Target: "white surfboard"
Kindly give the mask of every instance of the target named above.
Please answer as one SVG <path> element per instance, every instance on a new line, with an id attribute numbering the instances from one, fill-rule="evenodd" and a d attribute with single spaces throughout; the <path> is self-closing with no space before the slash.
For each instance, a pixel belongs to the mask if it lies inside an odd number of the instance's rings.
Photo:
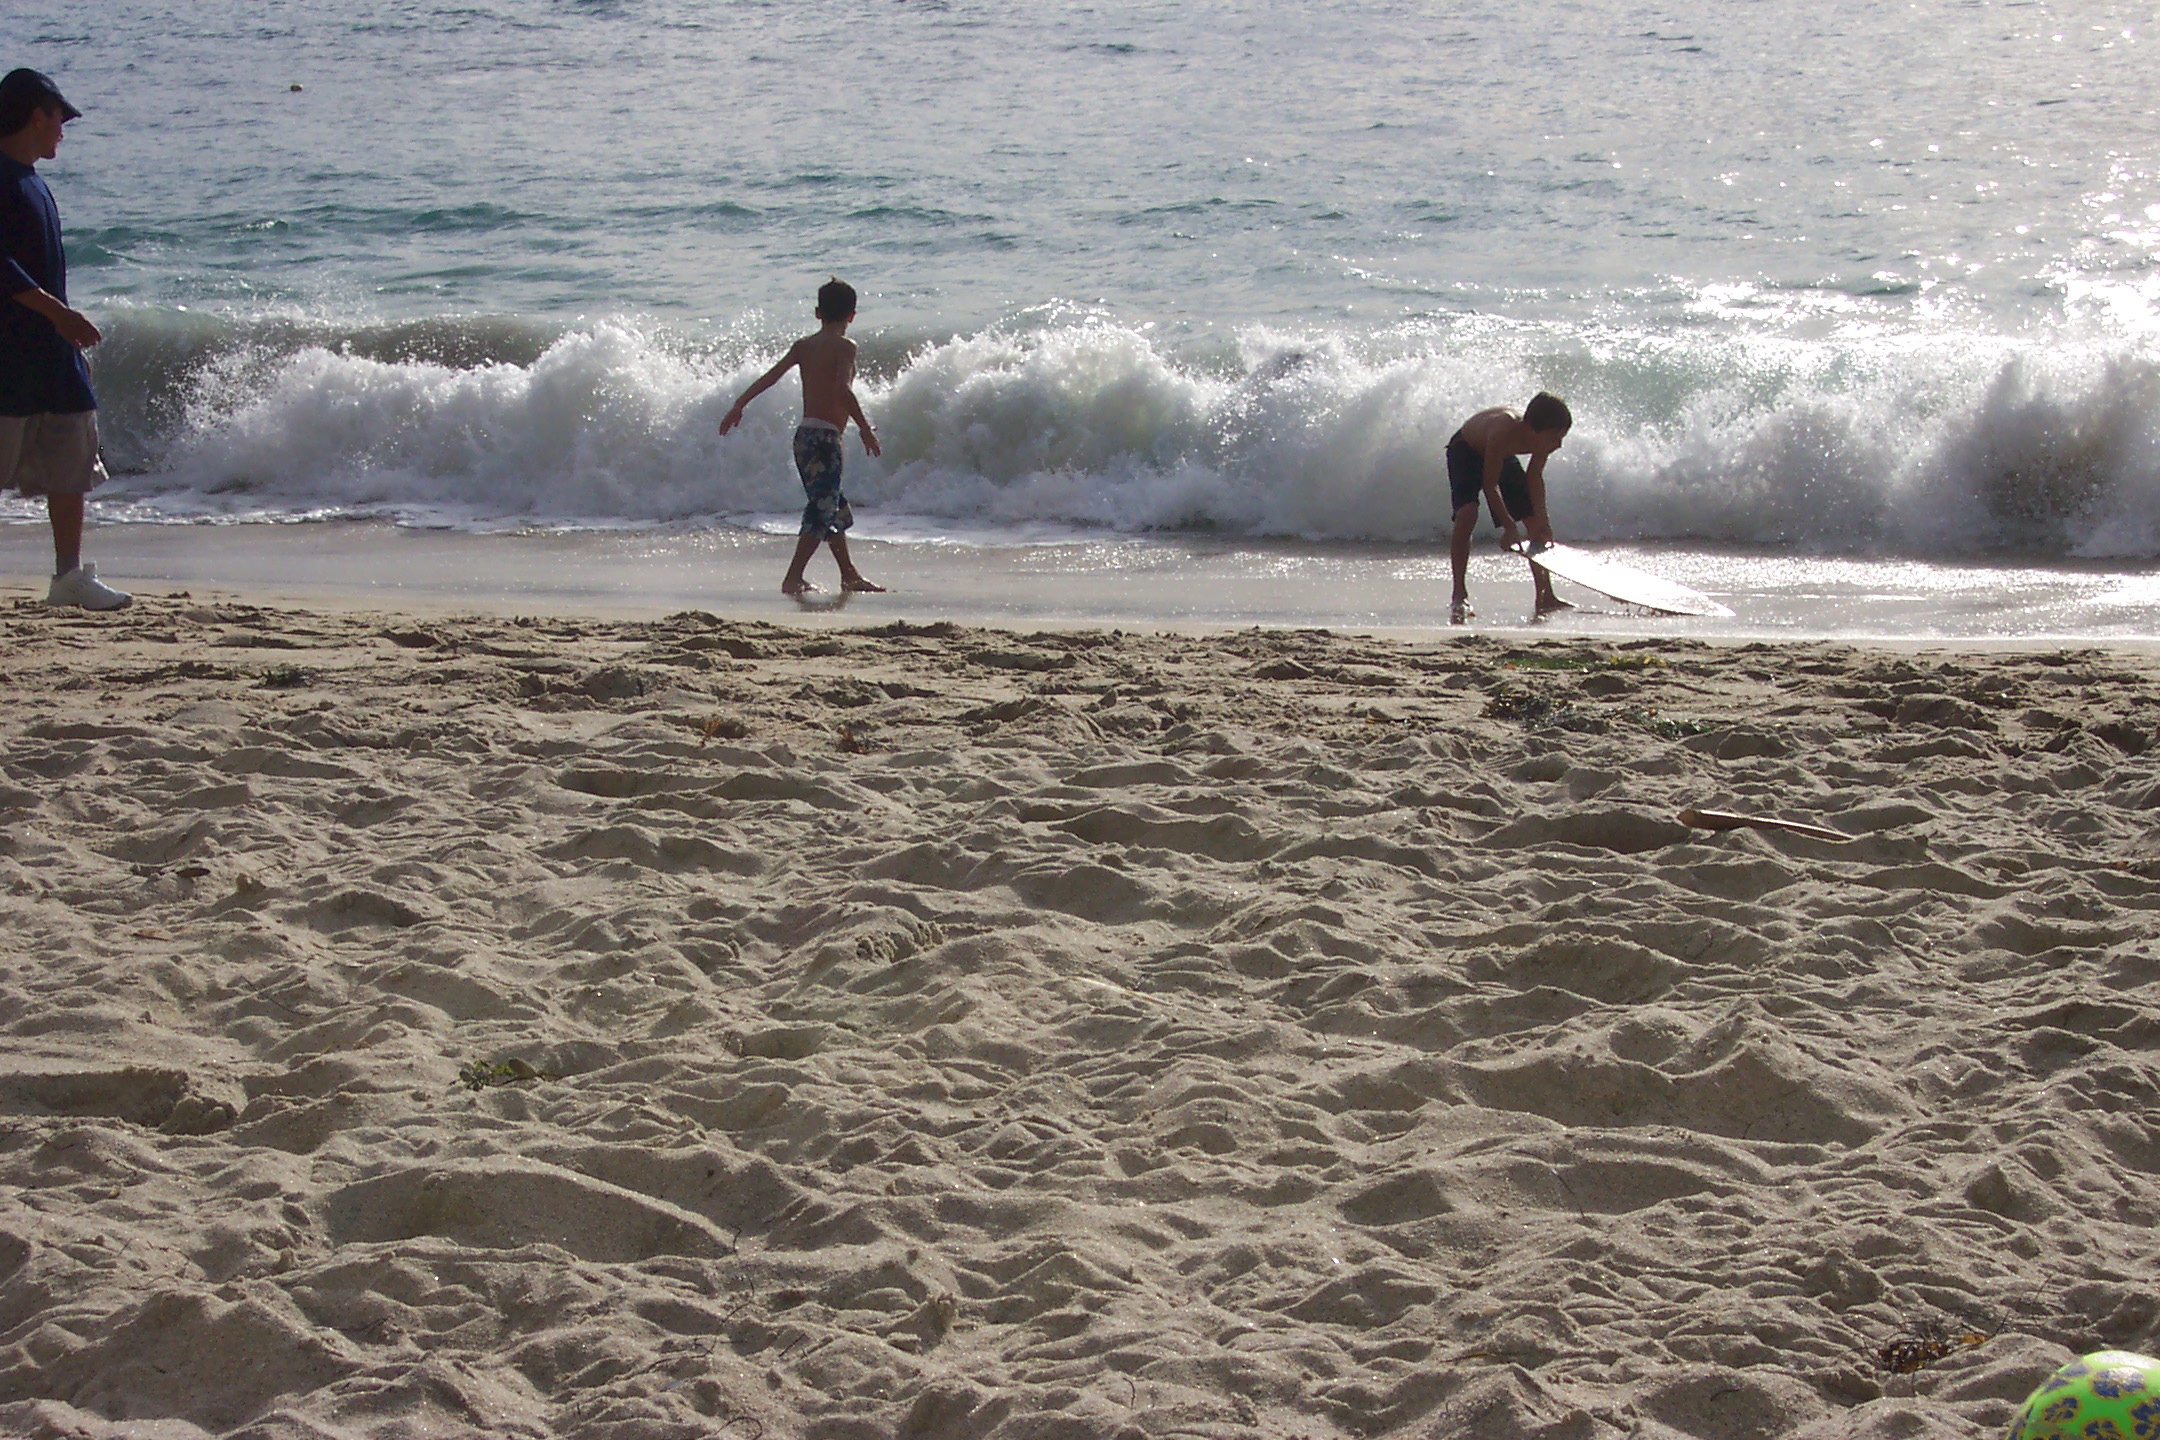
<path id="1" fill-rule="evenodd" d="M 1709 617 L 1732 617 L 1732 609 L 1691 588 L 1586 551 L 1558 544 L 1514 547 L 1516 551 L 1558 576 L 1623 603 L 1672 614 Z"/>

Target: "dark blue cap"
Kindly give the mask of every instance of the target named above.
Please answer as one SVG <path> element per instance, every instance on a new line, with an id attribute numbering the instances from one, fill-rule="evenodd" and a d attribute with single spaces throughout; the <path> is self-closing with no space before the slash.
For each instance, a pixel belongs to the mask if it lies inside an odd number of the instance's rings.
<path id="1" fill-rule="evenodd" d="M 5 126 L 5 133 L 11 133 L 26 123 L 33 110 L 57 106 L 67 121 L 78 118 L 81 112 L 67 102 L 51 79 L 40 72 L 27 68 L 17 68 L 0 79 L 0 117 L 15 119 L 15 123 Z"/>

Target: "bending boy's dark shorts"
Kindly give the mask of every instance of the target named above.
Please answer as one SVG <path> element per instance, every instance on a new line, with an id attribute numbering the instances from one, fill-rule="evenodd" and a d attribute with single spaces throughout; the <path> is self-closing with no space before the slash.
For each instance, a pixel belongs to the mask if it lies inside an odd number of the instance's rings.
<path id="1" fill-rule="evenodd" d="M 1451 512 L 1478 503 L 1483 491 L 1484 460 L 1458 432 L 1449 441 L 1446 452 L 1451 498 Z M 1518 457 L 1511 455 L 1505 459 L 1498 484 L 1501 498 L 1517 523 L 1527 520 L 1533 513 L 1526 472 Z M 1510 518 L 1495 511 L 1492 516 L 1495 525 L 1504 529 Z"/>
<path id="2" fill-rule="evenodd" d="M 841 491 L 843 453 L 840 430 L 822 422 L 804 422 L 793 437 L 793 454 L 806 495 L 806 504 L 798 534 L 827 538 L 845 532 L 852 524 L 852 510 Z"/>

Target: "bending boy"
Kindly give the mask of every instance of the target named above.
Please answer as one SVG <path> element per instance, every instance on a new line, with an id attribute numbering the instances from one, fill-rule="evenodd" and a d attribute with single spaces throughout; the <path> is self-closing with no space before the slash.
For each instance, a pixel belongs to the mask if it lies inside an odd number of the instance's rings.
<path id="1" fill-rule="evenodd" d="M 851 561 L 844 533 L 852 524 L 852 510 L 841 491 L 843 429 L 851 419 L 858 426 L 866 453 L 874 457 L 882 454 L 879 443 L 851 388 L 858 348 L 844 333 L 856 314 L 856 292 L 835 277 L 818 290 L 816 313 L 821 330 L 796 341 L 781 360 L 743 392 L 718 425 L 724 436 L 740 425 L 746 404 L 778 381 L 791 368 L 800 368 L 803 391 L 803 418 L 793 437 L 793 454 L 806 495 L 797 548 L 780 589 L 791 597 L 816 588 L 805 580 L 805 567 L 820 543 L 828 543 L 838 564 L 844 591 L 880 591 L 884 588 L 862 577 Z"/>
<path id="2" fill-rule="evenodd" d="M 1573 420 L 1564 401 L 1540 391 L 1519 416 L 1504 407 L 1489 408 L 1467 419 L 1447 444 L 1446 454 L 1454 521 L 1451 552 L 1453 575 L 1450 623 L 1463 624 L 1474 611 L 1469 604 L 1466 580 L 1471 537 L 1477 524 L 1480 497 L 1488 502 L 1492 518 L 1511 548 L 1522 542 L 1518 524 L 1526 528 L 1532 545 L 1553 543 L 1545 496 L 1544 469 L 1548 457 L 1561 446 Z M 1553 594 L 1549 572 L 1532 562 L 1536 614 L 1541 615 L 1570 606 Z M 1530 455 L 1527 471 L 1517 456 Z"/>

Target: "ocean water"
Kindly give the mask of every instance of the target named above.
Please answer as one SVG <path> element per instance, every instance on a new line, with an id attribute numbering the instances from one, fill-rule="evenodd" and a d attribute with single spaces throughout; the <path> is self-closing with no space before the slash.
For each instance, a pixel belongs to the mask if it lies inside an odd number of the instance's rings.
<path id="1" fill-rule="evenodd" d="M 1838 0 L 1810 7 L 1344 0 L 1091 4 L 1052 0 L 503 0 L 10 4 L 0 14 L 0 60 L 47 70 L 84 112 L 46 173 L 68 224 L 74 296 L 107 330 L 95 357 L 112 483 L 98 520 L 201 524 L 361 518 L 461 532 L 791 532 L 800 494 L 784 444 L 796 416 L 792 384 L 757 403 L 739 436 L 714 433 L 732 395 L 807 327 L 816 284 L 837 273 L 861 290 L 862 394 L 887 453 L 848 459 L 863 540 L 910 546 L 1296 549 L 1343 574 L 1440 541 L 1448 518 L 1440 450 L 1464 415 L 1548 387 L 1570 399 L 1578 424 L 1549 472 L 1556 532 L 1739 598 L 1796 570 L 1949 595 L 1975 576 L 2057 577 L 2078 595 L 2149 596 L 2160 539 L 2160 0 Z M 2160 633 L 2160 604 L 2110 601 L 2092 633 Z"/>

